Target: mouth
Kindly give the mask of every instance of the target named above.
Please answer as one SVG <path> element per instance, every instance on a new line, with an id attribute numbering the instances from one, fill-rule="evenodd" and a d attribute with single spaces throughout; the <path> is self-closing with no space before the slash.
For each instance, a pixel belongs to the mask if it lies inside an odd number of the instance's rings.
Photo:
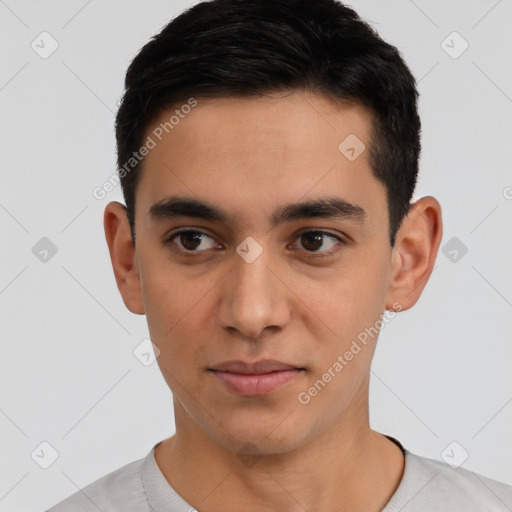
<path id="1" fill-rule="evenodd" d="M 220 364 L 208 369 L 221 384 L 230 391 L 241 396 L 262 396 L 270 393 L 290 382 L 306 371 L 305 368 L 292 365 L 279 361 L 266 359 L 253 363 L 249 363 L 242 361 L 228 361 Z"/>

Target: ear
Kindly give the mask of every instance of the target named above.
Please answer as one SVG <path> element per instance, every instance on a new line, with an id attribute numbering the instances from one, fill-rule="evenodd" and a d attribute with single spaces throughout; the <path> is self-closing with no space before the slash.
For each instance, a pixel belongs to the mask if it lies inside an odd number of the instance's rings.
<path id="1" fill-rule="evenodd" d="M 431 274 L 442 237 L 442 215 L 440 203 L 433 197 L 427 195 L 412 204 L 397 233 L 394 247 L 392 251 L 392 266 L 391 275 L 386 302 L 386 309 L 397 311 L 406 310 L 413 306 L 418 300 Z"/>
<path id="2" fill-rule="evenodd" d="M 118 202 L 109 202 L 105 209 L 104 216 L 104 225 L 105 235 L 109 250 L 116 282 L 124 303 L 131 312 L 137 314 L 145 314 L 140 277 L 138 271 L 134 244 L 131 238 L 130 228 L 125 206 Z"/>

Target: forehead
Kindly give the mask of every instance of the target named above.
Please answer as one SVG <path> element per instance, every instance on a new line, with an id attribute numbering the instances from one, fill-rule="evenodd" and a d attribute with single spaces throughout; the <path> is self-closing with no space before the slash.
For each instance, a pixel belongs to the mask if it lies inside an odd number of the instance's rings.
<path id="1" fill-rule="evenodd" d="M 382 184 L 373 177 L 368 160 L 369 141 L 372 119 L 367 110 L 357 105 L 339 105 L 320 95 L 294 92 L 251 98 L 196 99 L 197 104 L 194 108 L 181 110 L 179 105 L 162 112 L 146 131 L 145 138 L 151 137 L 155 144 L 144 160 L 137 196 L 141 196 L 143 210 L 148 213 L 152 204 L 168 196 L 181 195 L 193 195 L 223 205 L 235 214 L 254 208 L 254 212 L 274 211 L 276 204 L 289 203 L 320 196 L 340 196 L 354 204 L 367 205 L 364 210 L 385 206 L 385 191 Z M 361 154 L 353 159 L 354 152 L 345 152 L 352 147 Z M 173 123 L 168 122 L 174 114 Z"/>

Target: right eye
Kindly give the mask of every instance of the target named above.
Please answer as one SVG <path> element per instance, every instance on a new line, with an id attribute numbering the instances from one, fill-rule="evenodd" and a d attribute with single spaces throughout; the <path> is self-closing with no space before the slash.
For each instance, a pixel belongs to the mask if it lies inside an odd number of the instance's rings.
<path id="1" fill-rule="evenodd" d="M 178 246 L 178 250 L 188 255 L 188 254 L 200 252 L 204 252 L 204 250 L 209 249 L 216 245 L 212 237 L 200 231 L 188 229 L 183 229 L 172 234 L 165 239 L 165 244 L 172 243 Z M 210 243 L 206 242 L 207 239 L 213 240 Z M 202 250 L 196 250 L 201 247 L 202 245 Z"/>

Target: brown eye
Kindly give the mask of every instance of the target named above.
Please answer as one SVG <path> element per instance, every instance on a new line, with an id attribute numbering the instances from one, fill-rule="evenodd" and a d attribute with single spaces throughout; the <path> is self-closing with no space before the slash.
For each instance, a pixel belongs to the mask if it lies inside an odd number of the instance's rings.
<path id="1" fill-rule="evenodd" d="M 298 237 L 300 244 L 307 252 L 311 253 L 315 256 L 328 256 L 338 251 L 343 243 L 341 239 L 335 235 L 327 232 L 315 230 L 311 230 L 300 233 Z"/>
<path id="2" fill-rule="evenodd" d="M 302 243 L 307 250 L 311 250 L 315 251 L 322 247 L 323 241 L 323 234 L 319 234 L 318 232 L 308 232 L 301 235 Z"/>
<path id="3" fill-rule="evenodd" d="M 216 244 L 211 237 L 199 231 L 191 230 L 182 230 L 175 233 L 168 238 L 167 242 L 171 242 L 178 246 L 179 249 L 184 252 L 201 252 L 212 247 Z M 210 244 L 206 243 L 207 238 L 211 240 Z M 202 248 L 198 250 L 201 246 L 202 244 Z"/>

